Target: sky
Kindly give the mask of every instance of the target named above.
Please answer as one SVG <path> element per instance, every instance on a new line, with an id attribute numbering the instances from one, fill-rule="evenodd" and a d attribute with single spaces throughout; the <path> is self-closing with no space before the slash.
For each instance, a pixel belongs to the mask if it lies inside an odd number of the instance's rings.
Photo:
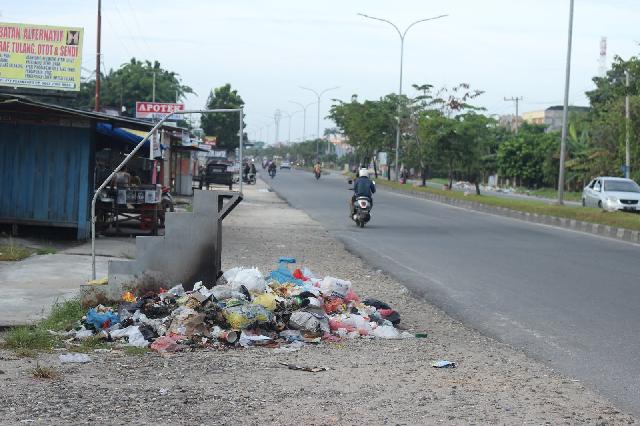
<path id="1" fill-rule="evenodd" d="M 347 101 L 356 93 L 359 100 L 376 99 L 399 90 L 400 38 L 391 25 L 361 17 L 358 13 L 387 19 L 403 30 L 414 21 L 445 14 L 445 18 L 417 24 L 407 32 L 404 47 L 403 93 L 414 95 L 411 85 L 428 83 L 438 87 L 451 87 L 463 82 L 486 92 L 475 101 L 490 114 L 514 114 L 514 103 L 503 98 L 522 97 L 520 112 L 534 111 L 561 104 L 563 99 L 569 10 L 569 0 L 324 0 L 320 1 L 282 0 L 102 0 L 102 63 L 107 69 L 118 68 L 132 57 L 159 61 L 164 68 L 177 72 L 183 83 L 192 87 L 197 94 L 185 99 L 187 108 L 203 108 L 212 88 L 230 83 L 245 101 L 247 131 L 251 140 L 275 141 L 274 111 L 292 112 L 290 141 L 303 138 L 303 112 L 292 101 L 308 105 L 304 137 L 311 138 L 317 134 L 317 97 L 301 85 L 319 91 L 335 87 L 322 96 L 320 107 L 320 132 L 335 125 L 325 117 L 334 98 Z M 575 6 L 570 104 L 589 105 L 584 92 L 593 88 L 592 78 L 600 72 L 600 37 L 608 37 L 607 65 L 618 55 L 625 58 L 639 53 L 640 35 L 634 30 L 640 20 L 640 0 L 575 0 Z M 20 0 L 0 3 L 0 22 L 84 27 L 83 76 L 95 69 L 97 0 Z M 283 112 L 278 141 L 289 141 L 289 120 Z"/>

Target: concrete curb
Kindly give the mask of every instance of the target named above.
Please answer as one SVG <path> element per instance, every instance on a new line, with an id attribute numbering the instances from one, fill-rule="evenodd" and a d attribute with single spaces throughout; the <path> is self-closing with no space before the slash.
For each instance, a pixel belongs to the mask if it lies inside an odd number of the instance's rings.
<path id="1" fill-rule="evenodd" d="M 473 201 L 467 201 L 421 191 L 411 189 L 403 190 L 380 185 L 380 188 L 386 191 L 399 193 L 413 196 L 455 206 L 520 220 L 552 226 L 629 242 L 637 244 L 640 244 L 640 232 L 622 228 L 571 219 L 514 210 L 503 207 L 497 207 Z"/>

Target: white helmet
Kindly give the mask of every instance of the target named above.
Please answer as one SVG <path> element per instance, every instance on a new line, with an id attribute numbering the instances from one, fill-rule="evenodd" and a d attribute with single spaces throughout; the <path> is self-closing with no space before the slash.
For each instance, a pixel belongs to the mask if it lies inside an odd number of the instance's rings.
<path id="1" fill-rule="evenodd" d="M 368 169 L 364 168 L 363 168 L 359 170 L 359 177 L 367 177 L 369 176 L 369 172 Z"/>

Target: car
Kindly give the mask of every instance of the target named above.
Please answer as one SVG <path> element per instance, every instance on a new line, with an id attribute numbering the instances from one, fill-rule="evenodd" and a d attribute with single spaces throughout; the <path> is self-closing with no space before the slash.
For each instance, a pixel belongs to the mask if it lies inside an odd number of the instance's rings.
<path id="1" fill-rule="evenodd" d="M 582 205 L 585 207 L 596 207 L 611 211 L 629 211 L 636 212 L 640 211 L 640 186 L 634 181 L 630 179 L 604 176 L 595 178 L 584 188 L 582 196 Z"/>
<path id="2" fill-rule="evenodd" d="M 280 169 L 291 169 L 291 163 L 288 161 L 283 161 L 280 165 Z"/>

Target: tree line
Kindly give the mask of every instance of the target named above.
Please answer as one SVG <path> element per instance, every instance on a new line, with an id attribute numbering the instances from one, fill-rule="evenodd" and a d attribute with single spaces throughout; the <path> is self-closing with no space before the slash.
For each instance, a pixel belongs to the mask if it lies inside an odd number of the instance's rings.
<path id="1" fill-rule="evenodd" d="M 358 162 L 365 164 L 374 163 L 379 152 L 386 152 L 391 163 L 395 153 L 395 134 L 398 121 L 400 126 L 400 160 L 404 167 L 417 169 L 423 183 L 432 176 L 447 177 L 450 183 L 455 179 L 463 179 L 475 184 L 478 194 L 480 183 L 485 182 L 490 175 L 496 175 L 509 180 L 511 185 L 532 188 L 558 186 L 558 176 L 560 140 L 560 131 L 550 132 L 547 126 L 523 123 L 516 134 L 499 125 L 497 120 L 484 114 L 484 110 L 472 104 L 483 92 L 464 83 L 452 88 L 435 89 L 432 85 L 414 85 L 416 97 L 390 95 L 377 99 L 360 102 L 355 94 L 349 102 L 335 100 L 328 115 L 354 148 Z M 602 77 L 594 77 L 595 88 L 586 93 L 591 105 L 588 111 L 570 114 L 566 158 L 566 187 L 570 190 L 580 190 L 593 176 L 604 175 L 621 176 L 625 157 L 625 95 L 630 97 L 631 115 L 629 126 L 631 145 L 631 178 L 640 179 L 640 149 L 637 137 L 640 127 L 640 61 L 636 56 L 626 60 L 616 57 L 610 70 Z M 629 73 L 631 83 L 627 88 L 625 72 Z"/>

